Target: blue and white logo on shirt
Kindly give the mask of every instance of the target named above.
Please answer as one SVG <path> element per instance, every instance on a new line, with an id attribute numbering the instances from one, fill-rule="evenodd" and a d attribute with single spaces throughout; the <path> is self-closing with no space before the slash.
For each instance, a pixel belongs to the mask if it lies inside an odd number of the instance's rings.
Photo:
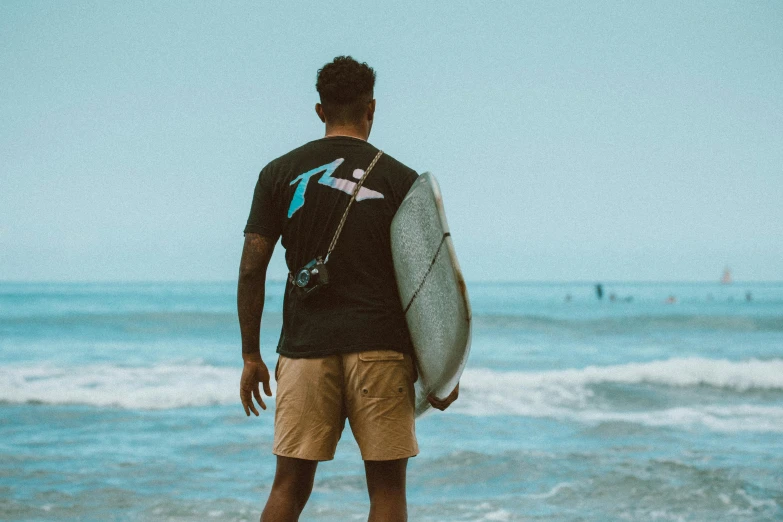
<path id="1" fill-rule="evenodd" d="M 355 182 L 345 179 L 336 178 L 332 176 L 336 169 L 344 162 L 344 158 L 338 158 L 332 162 L 315 168 L 296 177 L 289 185 L 298 184 L 290 204 L 287 216 L 290 218 L 305 204 L 305 195 L 310 178 L 320 173 L 323 173 L 318 181 L 319 184 L 341 191 L 351 196 L 356 186 Z M 357 202 L 370 199 L 382 199 L 385 197 L 379 192 L 361 187 L 356 198 Z M 355 169 L 352 174 L 355 179 L 361 179 L 365 171 L 361 169 Z"/>

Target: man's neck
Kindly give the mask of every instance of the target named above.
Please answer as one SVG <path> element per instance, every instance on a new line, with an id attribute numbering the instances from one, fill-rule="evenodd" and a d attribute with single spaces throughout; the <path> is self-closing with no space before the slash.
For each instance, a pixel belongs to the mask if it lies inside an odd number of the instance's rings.
<path id="1" fill-rule="evenodd" d="M 325 138 L 343 136 L 356 138 L 367 142 L 368 134 L 365 129 L 359 129 L 355 127 L 342 126 L 326 127 Z"/>

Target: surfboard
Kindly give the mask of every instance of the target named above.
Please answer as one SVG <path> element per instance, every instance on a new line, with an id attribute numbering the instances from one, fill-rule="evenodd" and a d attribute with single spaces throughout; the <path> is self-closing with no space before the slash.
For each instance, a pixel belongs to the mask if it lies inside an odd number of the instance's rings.
<path id="1" fill-rule="evenodd" d="M 439 185 L 431 173 L 423 173 L 414 183 L 396 213 L 391 225 L 391 237 L 392 255 L 399 293 L 414 348 L 419 378 L 415 384 L 417 417 L 431 408 L 426 397 L 432 392 L 437 398 L 445 398 L 458 383 L 468 358 L 471 340 L 471 310 L 466 285 L 458 263 L 446 218 Z"/>

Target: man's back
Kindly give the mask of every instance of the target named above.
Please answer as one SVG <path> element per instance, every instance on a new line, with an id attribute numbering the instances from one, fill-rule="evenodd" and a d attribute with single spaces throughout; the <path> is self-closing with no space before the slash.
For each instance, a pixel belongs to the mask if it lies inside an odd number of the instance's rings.
<path id="1" fill-rule="evenodd" d="M 406 193 L 417 177 L 415 172 L 384 153 L 366 178 L 348 215 L 335 249 L 328 261 L 329 285 L 307 299 L 298 299 L 291 283 L 287 285 L 284 309 L 284 325 L 277 351 L 285 356 L 308 357 L 377 349 L 391 349 L 403 352 L 410 352 L 410 339 L 398 297 L 391 255 L 389 232 L 391 221 Z M 264 168 L 259 177 L 245 233 L 256 233 L 269 237 L 282 237 L 289 272 L 294 273 L 314 258 L 325 255 L 354 189 L 378 150 L 364 140 L 343 136 L 336 136 L 313 141 L 273 161 Z"/>

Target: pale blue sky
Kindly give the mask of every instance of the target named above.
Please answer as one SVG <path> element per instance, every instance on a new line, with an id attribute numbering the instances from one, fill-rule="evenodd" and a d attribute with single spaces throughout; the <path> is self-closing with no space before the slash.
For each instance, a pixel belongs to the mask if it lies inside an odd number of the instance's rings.
<path id="1" fill-rule="evenodd" d="M 742 280 L 783 280 L 783 2 L 437 2 L 219 2 L 5 2 L 0 7 L 0 280 L 231 280 L 236 275 L 244 225 L 258 171 L 270 160 L 324 132 L 314 112 L 316 70 L 338 54 L 350 54 L 376 68 L 378 111 L 371 142 L 418 171 L 433 171 L 441 184 L 457 251 L 468 280 L 717 280 L 725 264 Z M 280 279 L 286 270 L 278 251 L 270 275 Z"/>

